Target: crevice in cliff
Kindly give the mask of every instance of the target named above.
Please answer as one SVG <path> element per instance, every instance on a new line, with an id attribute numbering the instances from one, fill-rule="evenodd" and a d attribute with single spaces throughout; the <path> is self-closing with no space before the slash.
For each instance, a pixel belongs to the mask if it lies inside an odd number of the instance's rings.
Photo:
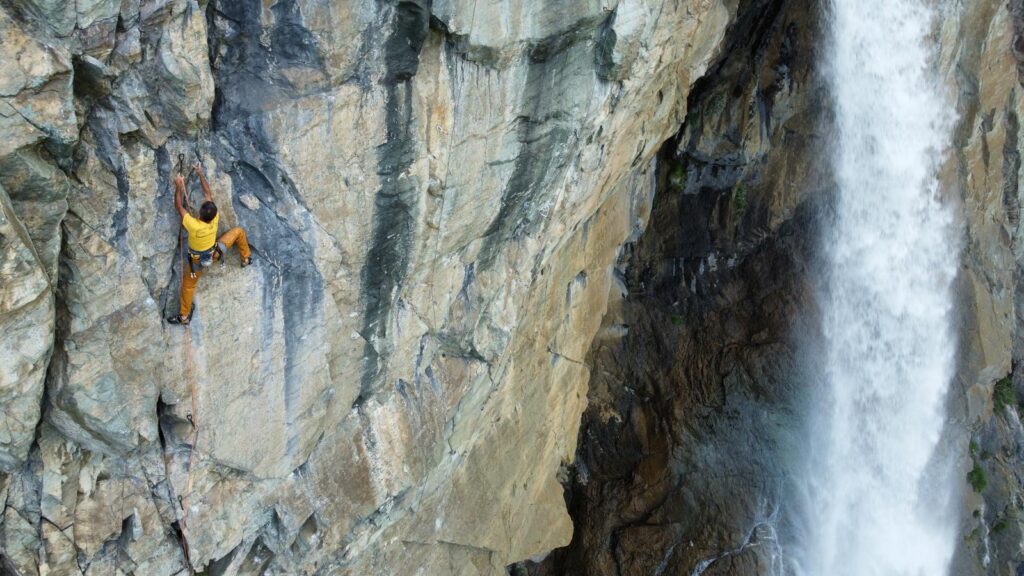
<path id="1" fill-rule="evenodd" d="M 178 449 L 169 442 L 168 437 L 174 427 L 188 424 L 175 416 L 161 396 L 157 401 L 156 412 L 158 439 L 164 474 L 162 482 L 165 486 L 166 494 L 158 494 L 154 492 L 154 496 L 166 503 L 173 512 L 171 517 L 165 519 L 168 523 L 168 529 L 171 533 L 181 552 L 182 564 L 189 572 L 193 573 L 186 535 L 181 527 L 181 509 L 182 495 L 176 495 L 172 481 L 172 462 Z"/>
<path id="2" fill-rule="evenodd" d="M 731 549 L 728 573 L 749 574 L 759 562 L 772 562 L 766 546 L 739 546 L 726 535 L 747 531 L 767 503 L 775 508 L 786 495 L 780 468 L 796 430 L 778 426 L 775 419 L 794 417 L 800 379 L 794 333 L 813 331 L 815 312 L 806 270 L 815 257 L 815 241 L 829 175 L 810 168 L 823 115 L 813 53 L 819 28 L 816 10 L 808 0 L 752 0 L 743 2 L 722 46 L 721 56 L 695 84 L 689 96 L 689 114 L 676 136 L 664 144 L 658 158 L 657 189 L 647 230 L 623 249 L 617 266 L 624 296 L 611 310 L 585 361 L 591 372 L 589 404 L 580 429 L 576 468 L 565 488 L 568 506 L 576 528 L 570 546 L 553 552 L 545 562 L 522 566 L 533 576 L 617 575 L 663 573 L 698 574 L 705 561 Z"/>
<path id="3" fill-rule="evenodd" d="M 793 3 L 793 0 L 741 0 L 736 19 L 730 27 L 719 51 L 721 55 L 693 85 L 688 96 L 689 110 L 694 110 L 697 105 L 708 100 L 708 93 L 713 90 L 720 90 L 724 88 L 740 91 L 744 89 L 743 83 L 751 81 L 755 69 L 763 63 L 766 53 L 766 44 L 772 40 L 773 28 L 779 26 L 779 17 L 783 10 Z M 751 67 L 732 80 L 732 86 L 722 84 L 721 79 L 728 74 L 727 69 L 734 64 L 738 57 L 744 59 Z M 686 121 L 691 123 L 697 118 L 690 113 Z M 677 138 L 686 132 L 681 125 Z"/>

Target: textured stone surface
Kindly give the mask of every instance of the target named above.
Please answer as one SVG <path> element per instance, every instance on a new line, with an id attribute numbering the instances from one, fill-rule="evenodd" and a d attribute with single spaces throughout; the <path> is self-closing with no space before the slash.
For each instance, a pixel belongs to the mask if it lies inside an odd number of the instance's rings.
<path id="1" fill-rule="evenodd" d="M 964 217 L 963 273 L 960 280 L 963 315 L 960 381 L 963 397 L 957 408 L 957 430 L 971 441 L 960 467 L 964 477 L 973 467 L 982 470 L 987 486 L 965 487 L 963 531 L 965 545 L 956 558 L 955 572 L 1012 575 L 1022 571 L 1021 552 L 1024 547 L 1021 482 L 1023 429 L 1019 415 L 1024 382 L 1019 370 L 1011 369 L 1020 364 L 1023 341 L 1021 329 L 1021 277 L 1020 180 L 1022 144 L 1018 136 L 1022 105 L 1018 55 L 1021 7 L 997 2 L 984 2 L 962 7 L 943 29 L 943 67 L 956 91 L 959 122 L 955 136 L 956 160 L 947 167 L 947 181 L 958 183 Z"/>
<path id="2" fill-rule="evenodd" d="M 572 529 L 556 476 L 573 457 L 589 371 L 583 360 L 604 314 L 619 246 L 639 233 L 648 212 L 656 152 L 683 122 L 689 90 L 716 54 L 736 6 L 720 0 L 496 3 L 393 1 L 18 1 L 0 9 L 3 63 L 0 166 L 3 201 L 2 373 L 3 566 L 19 574 L 178 574 L 187 566 L 224 574 L 487 574 L 569 542 Z M 244 225 L 255 252 L 255 266 L 241 270 L 234 252 L 199 281 L 196 317 L 187 331 L 160 322 L 176 308 L 182 261 L 170 183 L 180 155 L 204 161 L 226 227 Z"/>
<path id="3" fill-rule="evenodd" d="M 0 269 L 5 280 L 4 287 L 0 295 L 0 315 L 4 320 L 4 330 L 0 339 L 0 353 L 4 359 L 0 374 L 0 398 L 5 409 L 0 419 L 0 469 L 10 471 L 26 458 L 40 414 L 40 400 L 43 390 L 43 381 L 51 349 L 54 316 L 52 291 L 44 268 L 33 248 L 32 241 L 16 215 L 5 191 L 0 190 Z"/>
<path id="4" fill-rule="evenodd" d="M 807 343 L 820 338 L 813 277 L 809 275 L 820 231 L 821 211 L 831 191 L 826 163 L 820 162 L 827 122 L 815 48 L 819 44 L 818 9 L 812 2 L 745 2 L 726 41 L 723 57 L 692 97 L 690 113 L 679 136 L 662 154 L 651 223 L 636 243 L 629 245 L 616 265 L 623 282 L 614 288 L 610 307 L 586 360 L 593 368 L 576 464 L 570 476 L 570 510 L 577 528 L 571 546 L 554 552 L 544 563 L 522 565 L 531 574 L 556 575 L 685 574 L 782 574 L 784 506 L 792 497 L 788 476 L 806 445 L 800 422 L 809 382 L 803 374 Z"/>
<path id="5" fill-rule="evenodd" d="M 676 154 L 666 152 L 650 228 L 618 264 L 626 281 L 625 297 L 611 307 L 587 360 L 594 368 L 569 499 L 577 529 L 572 545 L 541 564 L 525 563 L 520 568 L 531 574 L 779 574 L 795 529 L 787 512 L 800 500 L 788 478 L 806 447 L 801 437 L 802 398 L 808 397 L 818 331 L 814 293 L 817 236 L 828 215 L 827 141 L 827 98 L 817 77 L 820 19 L 801 1 L 740 3 L 738 24 L 726 41 L 723 57 L 695 91 Z M 947 163 L 942 169 L 943 193 L 959 210 L 963 242 L 962 265 L 957 290 L 961 342 L 958 375 L 951 387 L 945 449 L 960 456 L 960 479 L 974 467 L 982 469 L 987 483 L 978 495 L 966 481 L 961 485 L 963 521 L 953 574 L 1018 574 L 1022 568 L 1021 491 L 1021 379 L 1011 368 L 1020 356 L 1019 313 L 1020 98 L 1019 49 L 1022 15 L 1015 3 L 977 2 L 944 7 L 939 64 L 960 117 Z"/>
<path id="6" fill-rule="evenodd" d="M 828 103 L 815 69 L 821 36 L 816 4 L 802 0 L 508 0 L 276 0 L 11 0 L 0 5 L 0 212 L 0 571 L 21 574 L 181 574 L 190 567 L 216 574 L 500 574 L 511 564 L 574 542 L 544 563 L 517 567 L 546 574 L 768 573 L 788 458 L 802 449 L 796 418 L 803 368 L 795 352 L 816 327 L 812 277 L 815 235 L 828 206 L 827 175 L 820 170 Z M 964 546 L 956 574 L 1013 574 L 1020 556 L 1019 473 L 1024 434 L 1014 400 L 993 402 L 993 387 L 1020 357 L 1019 141 L 1021 8 L 989 0 L 951 7 L 942 24 L 942 69 L 957 100 L 961 123 L 944 179 L 963 212 L 962 358 L 949 445 L 989 474 L 982 495 L 964 489 Z M 240 270 L 235 251 L 199 281 L 196 318 L 188 331 L 161 323 L 176 308 L 183 263 L 170 183 L 179 159 L 203 161 L 226 227 L 244 225 L 255 252 L 255 266 Z M 1001 387 L 1024 391 L 1016 371 Z"/>

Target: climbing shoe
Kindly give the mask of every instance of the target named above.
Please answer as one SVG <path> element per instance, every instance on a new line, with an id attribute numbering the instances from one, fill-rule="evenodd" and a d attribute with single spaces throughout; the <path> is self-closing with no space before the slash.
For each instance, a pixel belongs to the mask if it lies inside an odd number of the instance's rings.
<path id="1" fill-rule="evenodd" d="M 194 303 L 188 316 L 174 315 L 170 317 L 166 318 L 166 320 L 169 324 L 186 326 L 190 324 L 193 315 L 197 307 Z"/>
<path id="2" fill-rule="evenodd" d="M 167 318 L 166 320 L 169 324 L 186 326 L 190 324 L 191 318 L 179 315 L 175 315 Z"/>
<path id="3" fill-rule="evenodd" d="M 252 261 L 252 257 L 251 256 L 247 258 L 243 258 L 241 261 L 241 267 L 244 268 L 250 265 Z"/>

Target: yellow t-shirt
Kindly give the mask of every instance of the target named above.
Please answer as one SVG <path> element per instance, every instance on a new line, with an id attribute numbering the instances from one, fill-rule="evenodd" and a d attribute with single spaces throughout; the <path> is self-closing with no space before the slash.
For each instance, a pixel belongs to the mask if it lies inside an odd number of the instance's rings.
<path id="1" fill-rule="evenodd" d="M 219 215 L 218 213 L 210 223 L 206 223 L 188 214 L 183 217 L 182 225 L 188 232 L 188 247 L 194 251 L 201 252 L 208 250 L 215 245 L 219 220 Z"/>

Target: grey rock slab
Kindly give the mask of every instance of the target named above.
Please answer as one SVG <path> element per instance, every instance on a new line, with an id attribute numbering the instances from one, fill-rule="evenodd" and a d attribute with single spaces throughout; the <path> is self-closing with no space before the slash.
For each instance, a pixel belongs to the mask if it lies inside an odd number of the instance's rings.
<path id="1" fill-rule="evenodd" d="M 53 294 L 45 269 L 36 254 L 28 234 L 16 216 L 5 191 L 0 188 L 0 277 L 2 284 L 0 291 L 0 316 L 3 320 L 4 329 L 0 336 L 0 357 L 5 359 L 0 368 L 0 402 L 4 407 L 0 420 L 0 470 L 10 472 L 19 466 L 26 458 L 40 414 L 43 383 L 53 344 L 54 316 Z"/>

